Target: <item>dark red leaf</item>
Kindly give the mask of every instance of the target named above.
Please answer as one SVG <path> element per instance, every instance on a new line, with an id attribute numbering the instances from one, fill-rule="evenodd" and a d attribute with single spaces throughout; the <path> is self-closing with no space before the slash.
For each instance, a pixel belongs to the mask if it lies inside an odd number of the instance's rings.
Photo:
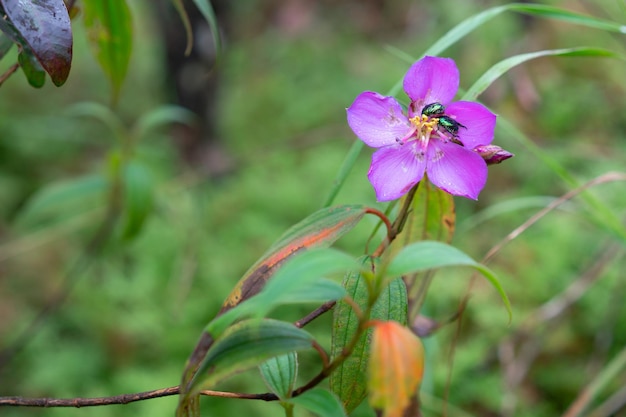
<path id="1" fill-rule="evenodd" d="M 35 56 L 43 68 L 50 76 L 55 85 L 60 86 L 66 81 L 70 71 L 72 55 L 72 32 L 69 16 L 63 0 L 0 0 L 2 6 L 12 26 L 19 36 L 14 33 L 8 33 L 3 26 L 2 30 L 10 36 L 25 49 Z"/>

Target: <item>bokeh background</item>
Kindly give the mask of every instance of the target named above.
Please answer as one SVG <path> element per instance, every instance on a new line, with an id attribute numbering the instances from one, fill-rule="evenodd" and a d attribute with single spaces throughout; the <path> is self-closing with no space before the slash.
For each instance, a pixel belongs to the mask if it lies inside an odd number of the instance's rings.
<path id="1" fill-rule="evenodd" d="M 111 88 L 90 51 L 82 24 L 75 22 L 74 67 L 65 86 L 32 89 L 18 72 L 0 87 L 0 350 L 0 395 L 39 397 L 92 397 L 144 391 L 178 384 L 185 361 L 201 331 L 242 274 L 285 229 L 321 207 L 354 137 L 345 122 L 345 109 L 363 89 L 386 93 L 420 54 L 457 23 L 482 10 L 508 1 L 361 1 L 251 0 L 215 3 L 225 45 L 217 60 L 205 30 L 198 32 L 194 65 L 176 70 L 175 59 L 185 62 L 182 49 L 165 48 L 176 21 L 167 5 L 132 0 L 134 43 L 130 69 L 114 112 L 128 128 L 159 105 L 202 101 L 203 110 L 193 128 L 177 126 L 150 132 L 136 147 L 135 156 L 149 172 L 154 202 L 144 225 L 134 238 L 99 242 L 94 255 L 89 248 L 106 215 L 104 195 L 96 177 L 106 174 L 116 142 L 109 129 L 96 119 L 75 116 L 77 102 L 111 103 Z M 582 390 L 625 347 L 626 325 L 623 243 L 590 219 L 588 204 L 578 197 L 551 213 L 503 249 L 490 263 L 511 299 L 515 315 L 511 324 L 495 290 L 477 280 L 461 325 L 449 324 L 425 340 L 428 356 L 422 399 L 425 415 L 488 416 L 560 416 Z M 623 170 L 626 152 L 626 73 L 623 60 L 595 58 L 542 58 L 516 68 L 497 81 L 479 99 L 514 125 L 581 183 L 612 170 Z M 571 189 L 552 167 L 501 128 L 494 141 L 517 156 L 491 169 L 489 181 L 478 202 L 457 199 L 458 230 L 453 243 L 477 259 L 534 213 Z M 461 71 L 461 86 L 467 88 L 494 63 L 515 54 L 553 48 L 595 46 L 624 54 L 625 35 L 506 12 L 473 32 L 443 54 L 455 59 Z M 121 406 L 75 409 L 0 409 L 5 416 L 173 416 L 177 399 L 172 397 Z M 425 306 L 426 314 L 442 320 L 454 314 L 469 286 L 470 271 L 452 270 L 438 273 Z M 367 204 L 382 209 L 365 177 L 372 151 L 364 150 L 335 202 Z M 282 412 L 277 404 L 204 398 L 202 415 L 277 415 Z M 541 2 L 626 24 L 626 5 L 614 0 L 564 0 Z M 589 192 L 622 219 L 626 202 L 623 184 L 618 182 L 596 187 Z M 575 283 L 581 286 L 581 295 L 551 321 L 540 307 Z M 222 383 L 218 389 L 251 392 L 268 391 L 254 370 Z M 337 245 L 359 256 L 375 220 L 367 219 Z M 611 397 L 624 404 L 626 375 L 622 369 L 600 394 L 594 407 Z M 310 328 L 328 345 L 329 316 Z M 302 381 L 315 372 L 314 356 L 302 357 Z M 280 310 L 279 316 L 299 318 L 306 310 Z M 22 334 L 27 336 L 16 353 L 10 350 Z M 11 55 L 0 62 L 2 72 L 13 62 Z M 185 101 L 184 89 L 196 95 Z M 182 78 L 190 85 L 175 87 Z M 373 415 L 363 407 L 358 415 Z"/>

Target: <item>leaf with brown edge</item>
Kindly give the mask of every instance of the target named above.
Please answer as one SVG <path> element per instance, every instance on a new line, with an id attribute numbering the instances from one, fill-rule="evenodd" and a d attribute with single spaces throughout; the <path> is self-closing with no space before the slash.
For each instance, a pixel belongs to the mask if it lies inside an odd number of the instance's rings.
<path id="1" fill-rule="evenodd" d="M 261 258 L 244 275 L 236 285 L 223 304 L 220 313 L 225 312 L 241 302 L 260 292 L 269 278 L 282 263 L 296 253 L 309 248 L 320 247 L 328 247 L 350 230 L 358 223 L 366 212 L 366 207 L 359 205 L 345 205 L 322 209 L 312 214 L 299 223 L 293 226 L 279 238 Z"/>
<path id="2" fill-rule="evenodd" d="M 354 227 L 361 219 L 367 211 L 366 207 L 359 205 L 342 205 L 319 210 L 306 218 L 286 231 L 254 265 L 248 270 L 236 285 L 223 304 L 218 314 L 218 317 L 261 291 L 269 279 L 283 263 L 295 254 L 307 249 L 328 247 Z M 181 385 L 181 396 L 185 394 L 190 387 L 190 382 L 214 341 L 213 336 L 205 330 L 188 361 L 183 374 Z M 194 402 L 194 397 L 188 397 L 187 401 Z"/>
<path id="3" fill-rule="evenodd" d="M 48 0 L 44 1 L 26 0 L 0 0 L 0 11 L 8 17 L 1 20 L 0 29 L 16 43 L 20 45 L 23 49 L 28 51 L 28 55 L 35 57 L 41 66 L 50 76 L 55 86 L 60 86 L 65 83 L 71 69 L 73 39 L 70 19 L 63 0 Z M 43 83 L 39 78 L 35 84 Z M 31 83 L 32 77 L 28 77 Z"/>

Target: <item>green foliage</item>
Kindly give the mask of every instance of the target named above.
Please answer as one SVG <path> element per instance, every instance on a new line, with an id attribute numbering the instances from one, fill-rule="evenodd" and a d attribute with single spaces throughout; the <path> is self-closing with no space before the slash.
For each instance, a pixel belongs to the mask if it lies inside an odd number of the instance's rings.
<path id="1" fill-rule="evenodd" d="M 203 389 L 210 389 L 219 381 L 233 374 L 258 365 L 272 357 L 285 354 L 293 351 L 311 348 L 313 339 L 309 333 L 290 324 L 280 321 L 268 319 L 243 321 L 232 326 L 217 340 L 202 362 L 191 384 L 189 395 L 193 395 Z"/>
<path id="2" fill-rule="evenodd" d="M 290 398 L 295 384 L 298 372 L 298 361 L 296 352 L 290 352 L 290 353 L 272 358 L 261 364 L 259 368 L 262 376 L 269 389 L 278 396 L 281 401 L 285 401 L 286 399 Z"/>
<path id="3" fill-rule="evenodd" d="M 89 36 L 92 48 L 102 69 L 112 85 L 113 96 L 113 102 L 116 102 L 127 73 L 131 55 L 133 35 L 131 14 L 125 0 L 106 1 L 98 0 L 84 0 L 84 20 Z"/>
<path id="4" fill-rule="evenodd" d="M 352 355 L 331 375 L 330 380 L 331 391 L 335 393 L 341 400 L 347 412 L 351 413 L 367 396 L 367 367 L 369 356 L 369 346 L 372 331 L 368 330 L 359 340 Z M 390 281 L 388 285 L 381 293 L 371 312 L 371 318 L 381 320 L 392 320 L 406 325 L 407 317 L 407 297 L 405 285 L 401 278 Z M 331 357 L 338 357 L 358 329 L 358 319 L 353 306 L 344 301 L 340 301 L 334 310 L 333 319 Z M 370 295 L 365 280 L 360 272 L 354 271 L 345 276 L 344 285 L 348 294 L 360 308 L 366 308 Z M 368 258 L 363 259 L 364 267 L 372 260 Z"/>

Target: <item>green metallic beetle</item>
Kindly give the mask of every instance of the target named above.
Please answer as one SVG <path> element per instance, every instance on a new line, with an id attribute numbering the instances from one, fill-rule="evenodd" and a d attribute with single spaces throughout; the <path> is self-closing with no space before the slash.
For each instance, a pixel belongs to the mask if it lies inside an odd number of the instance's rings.
<path id="1" fill-rule="evenodd" d="M 437 117 L 444 114 L 445 108 L 441 103 L 435 102 L 425 106 L 422 110 L 422 115 L 429 116 L 433 116 Z"/>
<path id="2" fill-rule="evenodd" d="M 438 117 L 438 125 L 444 129 L 451 134 L 455 139 L 458 135 L 458 132 L 461 127 L 466 129 L 466 126 L 465 126 L 448 116 L 444 115 Z"/>

